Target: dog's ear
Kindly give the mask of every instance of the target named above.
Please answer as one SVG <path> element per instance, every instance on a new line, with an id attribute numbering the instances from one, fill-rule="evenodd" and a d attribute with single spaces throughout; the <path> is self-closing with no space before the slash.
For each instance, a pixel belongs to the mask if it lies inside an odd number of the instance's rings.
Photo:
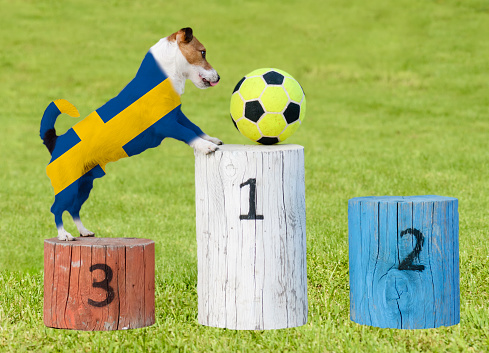
<path id="1" fill-rule="evenodd" d="M 187 27 L 188 28 L 183 28 L 176 33 L 176 36 L 177 42 L 188 43 L 189 43 L 192 41 L 193 37 L 193 32 L 191 28 Z"/>

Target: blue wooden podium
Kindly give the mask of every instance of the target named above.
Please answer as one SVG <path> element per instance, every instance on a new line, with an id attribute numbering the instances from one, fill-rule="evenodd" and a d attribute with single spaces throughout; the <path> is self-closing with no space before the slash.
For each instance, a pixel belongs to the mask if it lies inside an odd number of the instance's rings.
<path id="1" fill-rule="evenodd" d="M 458 199 L 432 195 L 401 197 L 394 196 L 374 197 L 361 197 L 350 199 L 348 206 L 350 291 L 350 319 L 359 324 L 385 328 L 420 329 L 454 325 L 460 322 L 459 252 L 458 231 Z"/>

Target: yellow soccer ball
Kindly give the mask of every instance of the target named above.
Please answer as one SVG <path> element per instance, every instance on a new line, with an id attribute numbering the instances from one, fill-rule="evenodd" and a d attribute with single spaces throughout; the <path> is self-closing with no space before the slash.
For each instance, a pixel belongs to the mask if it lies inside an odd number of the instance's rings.
<path id="1" fill-rule="evenodd" d="M 299 83 L 289 74 L 279 69 L 265 68 L 253 71 L 241 79 L 236 86 L 232 94 L 230 107 L 231 117 L 236 128 L 245 136 L 252 140 L 261 144 L 269 145 L 284 141 L 293 134 L 304 120 L 306 108 L 306 98 L 303 90 Z"/>

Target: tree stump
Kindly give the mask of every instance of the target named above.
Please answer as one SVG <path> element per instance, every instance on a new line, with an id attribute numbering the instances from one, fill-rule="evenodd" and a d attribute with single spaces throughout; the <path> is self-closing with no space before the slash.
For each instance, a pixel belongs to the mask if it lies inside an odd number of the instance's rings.
<path id="1" fill-rule="evenodd" d="M 349 232 L 350 310 L 351 320 L 357 323 L 385 328 L 420 329 L 454 325 L 460 322 L 459 254 L 458 231 L 458 199 L 438 196 L 411 196 L 409 197 L 360 197 L 349 200 L 348 218 Z"/>
<path id="2" fill-rule="evenodd" d="M 149 326 L 155 323 L 155 315 L 154 280 L 155 272 L 154 241 L 146 239 L 126 238 L 79 238 L 74 241 L 61 241 L 56 238 L 44 240 L 44 322 L 47 327 L 92 331 L 117 330 L 139 328 Z"/>
<path id="3" fill-rule="evenodd" d="M 222 145 L 215 153 L 208 155 L 196 154 L 196 218 L 198 257 L 198 321 L 204 325 L 232 329 L 255 330 L 277 329 L 304 325 L 307 321 L 307 291 L 304 159 L 303 146 L 294 145 L 254 146 Z"/>

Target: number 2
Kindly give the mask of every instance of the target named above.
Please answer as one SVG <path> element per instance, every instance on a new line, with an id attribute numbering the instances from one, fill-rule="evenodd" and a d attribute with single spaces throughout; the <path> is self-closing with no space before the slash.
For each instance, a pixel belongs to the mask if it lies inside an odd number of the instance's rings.
<path id="1" fill-rule="evenodd" d="M 423 265 L 413 265 L 414 259 L 419 257 L 419 253 L 421 252 L 424 242 L 424 235 L 417 229 L 412 228 L 408 228 L 400 233 L 401 238 L 406 234 L 411 234 L 415 237 L 416 243 L 414 248 L 412 252 L 408 254 L 400 264 L 398 268 L 400 270 L 404 270 L 423 271 L 426 267 Z"/>

